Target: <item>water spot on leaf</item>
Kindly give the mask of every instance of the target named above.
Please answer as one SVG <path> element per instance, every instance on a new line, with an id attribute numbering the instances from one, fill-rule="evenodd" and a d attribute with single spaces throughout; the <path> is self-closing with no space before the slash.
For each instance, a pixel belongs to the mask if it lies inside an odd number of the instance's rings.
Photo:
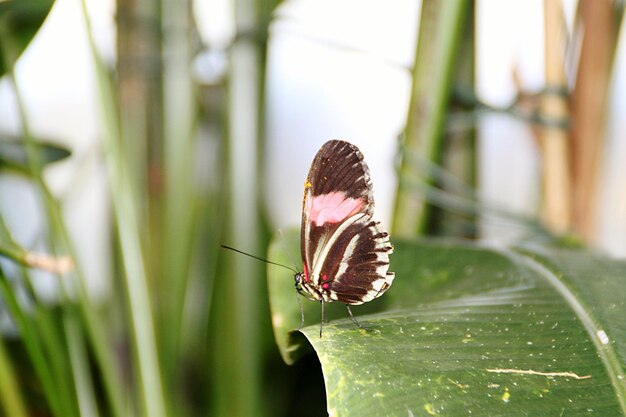
<path id="1" fill-rule="evenodd" d="M 272 317 L 272 323 L 274 327 L 283 327 L 284 325 L 284 318 L 282 314 L 274 314 Z"/>
<path id="2" fill-rule="evenodd" d="M 603 345 L 605 345 L 609 344 L 610 341 L 608 336 L 604 330 L 598 330 L 596 334 L 598 338 Z"/>
<path id="3" fill-rule="evenodd" d="M 425 411 L 430 415 L 436 415 L 437 413 L 433 405 L 434 404 L 428 403 L 424 405 L 424 407 Z"/>
<path id="4" fill-rule="evenodd" d="M 509 388 L 505 388 L 505 390 L 501 398 L 504 403 L 509 403 L 510 401 L 511 395 L 508 389 Z"/>

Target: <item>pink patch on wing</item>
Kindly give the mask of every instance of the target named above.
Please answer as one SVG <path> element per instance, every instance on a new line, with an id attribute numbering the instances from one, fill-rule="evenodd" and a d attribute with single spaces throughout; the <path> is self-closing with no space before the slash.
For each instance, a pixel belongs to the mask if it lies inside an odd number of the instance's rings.
<path id="1" fill-rule="evenodd" d="M 363 207 L 365 203 L 363 199 L 359 199 L 347 198 L 343 192 L 332 192 L 313 197 L 309 195 L 306 202 L 306 207 L 308 218 L 318 226 L 322 226 L 326 223 L 336 223 L 340 222 L 354 214 L 358 213 Z"/>

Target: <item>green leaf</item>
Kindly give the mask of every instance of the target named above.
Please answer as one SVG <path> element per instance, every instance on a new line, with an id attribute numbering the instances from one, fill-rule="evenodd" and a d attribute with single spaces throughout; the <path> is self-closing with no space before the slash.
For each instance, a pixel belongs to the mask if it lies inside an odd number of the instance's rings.
<path id="1" fill-rule="evenodd" d="M 0 2 L 0 25 L 3 26 L 2 33 L 6 35 L 10 35 L 11 43 L 10 60 L 16 60 L 26 48 L 41 26 L 49 12 L 53 4 L 53 0 L 4 0 Z M 0 76 L 4 75 L 13 64 L 13 62 L 6 63 L 7 51 L 2 51 L 2 47 L 7 47 L 6 42 L 0 42 Z"/>
<path id="2" fill-rule="evenodd" d="M 13 170 L 30 176 L 29 172 L 27 154 L 25 147 L 25 143 L 15 140 L 4 140 L 4 137 L 0 137 L 0 170 L 7 169 Z M 38 140 L 35 148 L 41 153 L 39 159 L 44 164 L 52 163 L 66 158 L 71 155 L 70 151 L 58 145 Z"/>
<path id="3" fill-rule="evenodd" d="M 582 250 L 524 248 L 520 249 L 497 249 L 459 242 L 394 240 L 395 248 L 391 269 L 396 272 L 396 279 L 391 289 L 380 299 L 353 309 L 355 314 L 369 313 L 358 318 L 366 330 L 359 329 L 338 309 L 343 318 L 325 324 L 323 338 L 319 337 L 319 311 L 319 304 L 303 299 L 308 326 L 295 333 L 301 318 L 289 272 L 268 265 L 270 300 L 276 339 L 284 359 L 290 363 L 312 346 L 320 359 L 325 381 L 329 414 L 335 416 L 515 415 L 550 416 L 575 415 L 626 416 L 626 319 L 626 262 L 606 259 Z M 298 259 L 298 240 L 295 231 L 274 241 L 269 256 L 271 260 L 291 264 L 288 259 Z"/>

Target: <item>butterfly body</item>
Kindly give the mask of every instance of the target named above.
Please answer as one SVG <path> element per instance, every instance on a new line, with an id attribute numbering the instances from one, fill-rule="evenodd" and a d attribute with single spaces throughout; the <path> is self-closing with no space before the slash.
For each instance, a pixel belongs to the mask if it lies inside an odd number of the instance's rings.
<path id="1" fill-rule="evenodd" d="M 345 141 L 331 140 L 323 145 L 314 159 L 305 182 L 301 230 L 301 249 L 304 271 L 295 275 L 296 290 L 305 297 L 323 303 L 337 301 L 349 305 L 363 304 L 380 296 L 391 286 L 395 274 L 388 272 L 389 256 L 393 251 L 388 234 L 373 217 L 374 203 L 370 173 L 361 153 L 357 147 Z"/>

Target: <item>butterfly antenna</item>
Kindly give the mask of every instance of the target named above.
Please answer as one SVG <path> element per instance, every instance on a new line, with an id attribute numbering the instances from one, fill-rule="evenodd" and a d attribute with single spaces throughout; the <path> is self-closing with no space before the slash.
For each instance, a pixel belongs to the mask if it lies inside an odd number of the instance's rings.
<path id="1" fill-rule="evenodd" d="M 286 269 L 288 269 L 295 273 L 300 273 L 297 270 L 288 266 L 267 260 L 253 255 L 242 251 L 232 247 L 225 245 L 221 245 L 222 248 L 230 250 L 250 257 L 266 263 L 282 267 Z"/>

